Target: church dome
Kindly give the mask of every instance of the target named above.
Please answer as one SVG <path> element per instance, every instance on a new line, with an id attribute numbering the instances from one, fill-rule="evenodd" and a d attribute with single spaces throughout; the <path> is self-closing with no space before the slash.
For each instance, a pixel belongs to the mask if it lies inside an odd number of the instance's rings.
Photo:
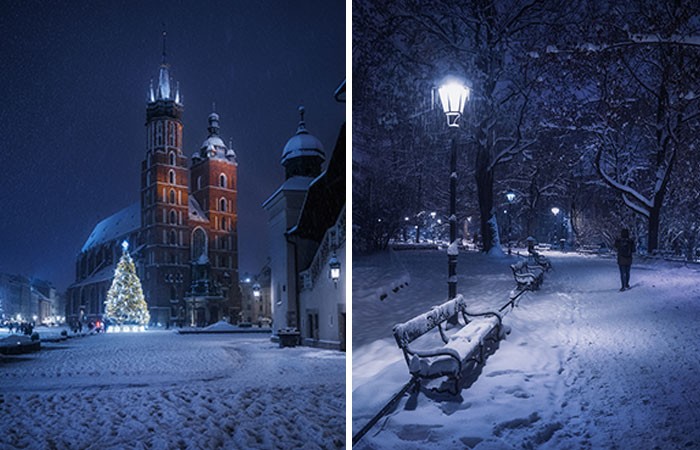
<path id="1" fill-rule="evenodd" d="M 203 159 L 212 158 L 235 160 L 235 154 L 226 145 L 219 135 L 219 116 L 216 112 L 212 112 L 208 117 L 209 127 L 208 126 L 209 136 L 201 143 L 199 154 L 196 154 L 192 157 L 196 156 Z"/>
<path id="2" fill-rule="evenodd" d="M 296 134 L 289 139 L 283 149 L 281 162 L 283 166 L 293 159 L 307 157 L 312 157 L 321 158 L 322 161 L 325 160 L 325 155 L 324 148 L 319 139 L 309 133 L 305 126 L 304 117 L 304 107 L 299 108 L 301 117 Z"/>

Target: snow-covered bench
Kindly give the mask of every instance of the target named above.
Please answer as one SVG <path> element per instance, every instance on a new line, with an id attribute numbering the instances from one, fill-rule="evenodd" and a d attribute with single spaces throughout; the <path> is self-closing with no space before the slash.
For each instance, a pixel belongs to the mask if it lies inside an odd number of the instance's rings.
<path id="1" fill-rule="evenodd" d="M 530 252 L 528 258 L 528 267 L 535 268 L 539 267 L 544 273 L 552 269 L 552 265 L 548 258 L 536 252 Z"/>
<path id="2" fill-rule="evenodd" d="M 492 312 L 473 314 L 467 312 L 465 299 L 459 295 L 454 298 L 406 322 L 394 326 L 393 334 L 399 347 L 403 352 L 410 374 L 417 379 L 433 379 L 445 376 L 455 381 L 455 393 L 459 392 L 459 381 L 468 362 L 473 361 L 477 363 L 483 363 L 487 341 L 495 343 L 504 335 L 501 317 L 496 313 Z M 465 324 L 457 331 L 448 335 L 442 324 L 460 313 Z M 438 329 L 440 340 L 433 333 L 417 342 L 418 338 L 427 334 L 434 328 Z"/>
<path id="3" fill-rule="evenodd" d="M 543 281 L 544 268 L 537 266 L 531 266 L 525 261 L 519 261 L 519 262 L 511 265 L 512 272 L 517 285 L 518 289 L 523 290 L 538 290 Z"/>

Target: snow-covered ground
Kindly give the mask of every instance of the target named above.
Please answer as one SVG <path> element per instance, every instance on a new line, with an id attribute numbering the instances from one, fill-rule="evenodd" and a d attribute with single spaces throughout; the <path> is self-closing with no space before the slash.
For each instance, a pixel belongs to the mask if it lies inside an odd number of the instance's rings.
<path id="1" fill-rule="evenodd" d="M 456 398 L 427 392 L 407 396 L 361 440 L 357 448 L 430 449 L 459 448 L 490 449 L 536 448 L 555 449 L 655 449 L 700 448 L 700 267 L 664 262 L 635 262 L 631 273 L 632 290 L 619 293 L 619 274 L 614 259 L 550 252 L 555 271 L 546 274 L 542 290 L 522 296 L 518 307 L 508 313 L 503 322 L 511 327 L 511 333 L 487 361 L 476 381 Z M 353 259 L 353 433 L 357 432 L 409 379 L 405 361 L 391 334 L 392 327 L 446 300 L 447 257 L 444 251 L 404 251 Z M 515 284 L 508 266 L 516 257 L 493 259 L 477 253 L 461 253 L 458 266 L 459 290 L 470 303 L 470 311 L 498 310 Z M 394 288 L 407 280 L 408 287 Z"/>
<path id="2" fill-rule="evenodd" d="M 170 331 L 150 331 L 143 333 L 94 335 L 43 346 L 39 353 L 0 358 L 0 448 L 43 449 L 140 449 L 289 448 L 328 449 L 344 447 L 345 441 L 345 353 L 300 347 L 281 349 L 264 336 L 240 335 L 179 335 Z"/>

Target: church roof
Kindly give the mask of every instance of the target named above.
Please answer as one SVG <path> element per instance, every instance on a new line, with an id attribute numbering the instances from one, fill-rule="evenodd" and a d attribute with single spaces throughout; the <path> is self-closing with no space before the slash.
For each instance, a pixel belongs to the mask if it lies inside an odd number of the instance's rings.
<path id="1" fill-rule="evenodd" d="M 209 220 L 194 196 L 190 195 L 188 201 L 188 215 L 190 220 L 201 222 L 209 222 Z"/>
<path id="2" fill-rule="evenodd" d="M 141 226 L 140 202 L 136 202 L 99 222 L 94 228 L 87 240 L 82 247 L 81 252 L 86 252 L 92 248 L 122 237 L 126 237 L 129 234 L 139 229 Z"/>
<path id="3" fill-rule="evenodd" d="M 315 178 L 310 177 L 296 176 L 288 179 L 264 202 L 262 206 L 264 207 L 272 201 L 280 192 L 287 191 L 306 191 L 311 183 Z"/>
<path id="4" fill-rule="evenodd" d="M 309 133 L 306 127 L 304 119 L 304 108 L 302 105 L 299 109 L 301 118 L 297 130 L 296 134 L 289 139 L 284 148 L 282 154 L 281 164 L 285 165 L 289 160 L 300 157 L 319 157 L 323 160 L 325 160 L 324 148 L 319 139 Z"/>

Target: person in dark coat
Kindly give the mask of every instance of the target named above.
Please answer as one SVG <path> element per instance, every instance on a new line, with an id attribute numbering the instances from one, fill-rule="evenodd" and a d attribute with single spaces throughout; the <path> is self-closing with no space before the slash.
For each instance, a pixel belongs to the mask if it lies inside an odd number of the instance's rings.
<path id="1" fill-rule="evenodd" d="M 632 256 L 634 252 L 635 246 L 634 240 L 630 238 L 628 229 L 621 229 L 621 236 L 617 238 L 614 245 L 617 251 L 617 261 L 619 268 L 622 286 L 620 292 L 630 288 L 630 271 L 633 259 Z"/>

